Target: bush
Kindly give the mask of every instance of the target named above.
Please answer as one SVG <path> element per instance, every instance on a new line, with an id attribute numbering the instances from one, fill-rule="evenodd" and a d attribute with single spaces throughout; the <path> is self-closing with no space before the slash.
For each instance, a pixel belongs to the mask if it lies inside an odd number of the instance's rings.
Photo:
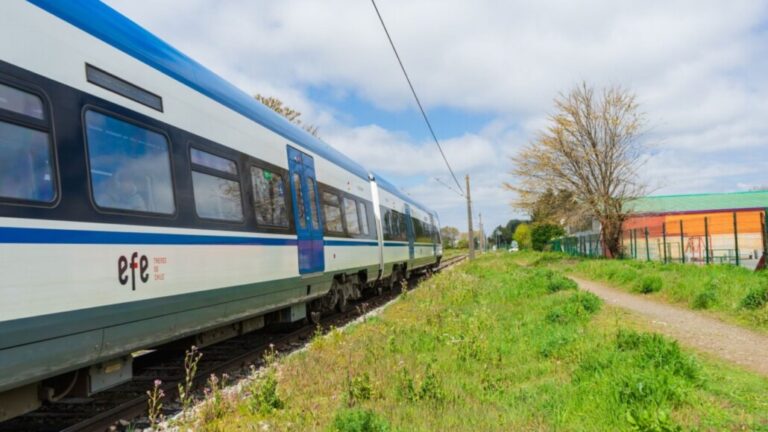
<path id="1" fill-rule="evenodd" d="M 566 303 L 558 307 L 552 309 L 546 316 L 548 322 L 560 324 L 567 324 L 577 320 L 587 318 L 599 310 L 601 305 L 601 300 L 593 294 L 588 292 L 578 292 L 567 299 Z"/>
<path id="2" fill-rule="evenodd" d="M 745 309 L 754 310 L 762 308 L 768 301 L 768 289 L 764 286 L 760 286 L 751 289 L 748 293 L 741 301 L 741 307 Z"/>
<path id="3" fill-rule="evenodd" d="M 388 422 L 371 410 L 355 409 L 346 409 L 337 413 L 332 424 L 331 430 L 338 432 L 388 432 L 390 429 Z"/>
<path id="4" fill-rule="evenodd" d="M 254 413 L 267 414 L 284 407 L 284 403 L 280 398 L 277 391 L 278 382 L 274 371 L 270 369 L 266 372 L 265 376 L 253 382 L 250 386 L 249 391 L 251 394 L 248 404 L 249 409 Z"/>
<path id="5" fill-rule="evenodd" d="M 346 395 L 347 403 L 352 406 L 360 402 L 370 400 L 374 393 L 373 386 L 369 375 L 367 372 L 352 378 L 347 383 Z"/>
<path id="6" fill-rule="evenodd" d="M 646 275 L 641 278 L 638 282 L 636 287 L 636 291 L 645 294 L 657 292 L 662 289 L 663 282 L 660 276 L 654 275 Z"/>
<path id="7" fill-rule="evenodd" d="M 577 289 L 578 285 L 572 280 L 566 277 L 556 274 L 549 278 L 547 285 L 547 289 L 550 293 L 554 293 L 559 291 L 568 290 L 573 290 Z"/>
<path id="8" fill-rule="evenodd" d="M 565 235 L 565 230 L 559 225 L 545 223 L 541 224 L 538 224 L 534 224 L 530 234 L 531 238 L 532 248 L 537 251 L 543 251 L 549 244 L 552 239 Z"/>
<path id="9" fill-rule="evenodd" d="M 711 283 L 705 290 L 698 293 L 693 299 L 691 305 L 692 309 L 708 309 L 717 303 L 717 291 Z"/>

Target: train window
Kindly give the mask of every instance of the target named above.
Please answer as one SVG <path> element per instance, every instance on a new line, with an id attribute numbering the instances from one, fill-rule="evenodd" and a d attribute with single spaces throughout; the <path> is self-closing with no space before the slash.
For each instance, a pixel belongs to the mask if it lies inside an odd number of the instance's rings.
<path id="1" fill-rule="evenodd" d="M 51 145 L 47 133 L 0 121 L 0 198 L 6 198 L 42 202 L 52 202 L 55 198 L 55 189 L 53 181 L 53 170 Z"/>
<path id="2" fill-rule="evenodd" d="M 238 174 L 237 166 L 234 161 L 217 156 L 194 148 L 191 148 L 191 159 L 192 163 L 201 166 L 226 173 L 234 175 Z"/>
<path id="3" fill-rule="evenodd" d="M 93 194 L 96 205 L 103 208 L 165 214 L 174 214 L 175 208 L 168 141 L 163 135 L 135 125 L 95 111 L 87 111 L 85 115 L 86 134 Z"/>
<path id="4" fill-rule="evenodd" d="M 322 192 L 323 202 L 323 212 L 325 227 L 326 230 L 332 232 L 338 232 L 343 233 L 343 227 L 342 222 L 340 201 L 337 195 L 327 192 Z"/>
<path id="5" fill-rule="evenodd" d="M 302 229 L 306 228 L 305 208 L 303 198 L 301 183 L 300 175 L 298 173 L 294 173 L 292 177 L 294 190 L 296 195 L 296 205 L 298 216 L 299 225 Z"/>
<path id="6" fill-rule="evenodd" d="M 369 235 L 369 224 L 367 212 L 366 208 L 366 204 L 362 202 L 358 202 L 358 208 L 359 216 L 361 223 L 361 230 L 364 235 Z"/>
<path id="7" fill-rule="evenodd" d="M 42 100 L 39 96 L 16 89 L 16 88 L 0 84 L 0 108 L 40 120 L 44 120 L 44 106 Z"/>
<path id="8" fill-rule="evenodd" d="M 359 217 L 357 209 L 356 201 L 352 199 L 348 198 L 343 198 L 344 207 L 344 211 L 348 234 L 353 235 L 360 235 L 360 228 Z"/>
<path id="9" fill-rule="evenodd" d="M 310 208 L 311 222 L 314 228 L 320 228 L 318 217 L 318 213 L 316 197 L 316 187 L 315 180 L 311 177 L 307 177 L 308 197 L 310 204 Z"/>
<path id="10" fill-rule="evenodd" d="M 238 171 L 235 162 L 195 148 L 190 148 L 190 155 L 192 166 L 193 194 L 198 217 L 218 220 L 238 222 L 243 220 L 243 215 L 241 191 L 239 180 L 236 175 Z"/>
<path id="11" fill-rule="evenodd" d="M 251 167 L 251 177 L 254 194 L 254 208 L 258 224 L 271 226 L 288 227 L 289 223 L 286 209 L 284 185 L 282 176 L 265 169 L 257 167 Z"/>
<path id="12" fill-rule="evenodd" d="M 197 214 L 202 218 L 230 221 L 242 221 L 243 217 L 240 184 L 235 181 L 195 171 L 192 172 L 193 188 L 193 192 Z"/>

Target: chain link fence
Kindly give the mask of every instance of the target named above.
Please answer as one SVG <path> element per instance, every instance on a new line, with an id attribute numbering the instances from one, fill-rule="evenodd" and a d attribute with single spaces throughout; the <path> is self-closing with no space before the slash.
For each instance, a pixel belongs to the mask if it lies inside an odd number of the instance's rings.
<path id="1" fill-rule="evenodd" d="M 621 237 L 624 255 L 629 258 L 650 261 L 702 264 L 731 264 L 752 269 L 765 265 L 762 261 L 768 252 L 768 233 L 766 229 L 766 211 L 749 210 L 751 211 L 723 212 L 631 217 L 624 225 Z M 551 242 L 552 250 L 580 256 L 603 256 L 600 234 L 586 233 L 558 239 Z"/>

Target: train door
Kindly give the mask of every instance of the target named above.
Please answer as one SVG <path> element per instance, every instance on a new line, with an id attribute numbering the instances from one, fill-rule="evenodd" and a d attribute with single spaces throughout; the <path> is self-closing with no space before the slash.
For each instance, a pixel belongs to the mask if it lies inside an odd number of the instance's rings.
<path id="1" fill-rule="evenodd" d="M 294 218 L 297 232 L 298 248 L 299 272 L 303 274 L 322 272 L 324 268 L 323 230 L 321 223 L 319 211 L 319 201 L 314 166 L 314 162 L 312 157 L 288 145 L 289 172 Z"/>
<path id="2" fill-rule="evenodd" d="M 429 215 L 430 225 L 430 237 L 432 241 L 433 245 L 433 256 L 437 256 L 437 239 L 436 226 L 434 222 L 434 218 L 432 214 Z"/>
<path id="3" fill-rule="evenodd" d="M 408 242 L 409 260 L 414 260 L 414 230 L 413 223 L 411 217 L 411 212 L 410 207 L 407 203 L 405 206 L 406 223 L 406 227 Z"/>

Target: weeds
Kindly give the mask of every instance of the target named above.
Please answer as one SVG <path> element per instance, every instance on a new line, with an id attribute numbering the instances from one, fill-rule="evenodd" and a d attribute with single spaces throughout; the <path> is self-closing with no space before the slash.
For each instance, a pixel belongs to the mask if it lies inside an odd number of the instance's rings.
<path id="1" fill-rule="evenodd" d="M 660 276 L 654 275 L 647 275 L 641 277 L 638 281 L 635 290 L 641 293 L 646 294 L 658 292 L 662 289 L 663 282 Z"/>
<path id="2" fill-rule="evenodd" d="M 370 400 L 373 397 L 374 393 L 373 385 L 371 381 L 370 376 L 366 371 L 365 373 L 352 377 L 348 376 L 346 385 L 345 398 L 349 407 L 352 407 L 362 402 Z"/>
<path id="3" fill-rule="evenodd" d="M 335 432 L 386 432 L 390 431 L 390 427 L 387 421 L 371 410 L 357 409 L 345 409 L 337 413 L 334 418 L 331 430 Z"/>
<path id="4" fill-rule="evenodd" d="M 178 384 L 178 393 L 183 416 L 191 406 L 194 400 L 194 395 L 192 391 L 195 376 L 197 375 L 198 364 L 203 354 L 199 352 L 196 346 L 192 345 L 190 349 L 185 352 L 184 364 L 185 376 L 184 382 Z"/>
<path id="5" fill-rule="evenodd" d="M 418 384 L 407 369 L 401 369 L 399 376 L 399 382 L 397 388 L 397 394 L 400 399 L 409 402 L 427 401 L 440 402 L 444 400 L 446 395 L 442 385 L 442 381 L 434 371 L 431 365 L 427 365 L 422 382 Z"/>
<path id="6" fill-rule="evenodd" d="M 249 385 L 248 390 L 250 396 L 247 401 L 249 412 L 256 414 L 266 415 L 278 410 L 283 409 L 285 405 L 278 393 L 278 381 L 274 371 L 271 367 L 262 376 L 255 380 Z M 252 376 L 257 372 L 253 369 Z"/>
<path id="7" fill-rule="evenodd" d="M 750 310 L 756 310 L 762 308 L 768 301 L 768 286 L 763 285 L 751 289 L 743 299 L 742 299 L 740 304 L 742 308 Z"/>
<path id="8" fill-rule="evenodd" d="M 162 400 L 165 395 L 164 391 L 161 387 L 163 382 L 159 379 L 155 379 L 152 390 L 147 390 L 148 402 L 148 421 L 151 429 L 156 430 L 158 426 L 164 419 L 162 412 L 163 405 Z"/>
<path id="9" fill-rule="evenodd" d="M 208 379 L 207 386 L 204 391 L 206 399 L 200 410 L 200 417 L 205 422 L 212 422 L 220 419 L 231 410 L 230 400 L 226 399 L 222 391 L 228 379 L 228 375 L 223 374 L 220 380 L 215 374 L 211 374 Z"/>

